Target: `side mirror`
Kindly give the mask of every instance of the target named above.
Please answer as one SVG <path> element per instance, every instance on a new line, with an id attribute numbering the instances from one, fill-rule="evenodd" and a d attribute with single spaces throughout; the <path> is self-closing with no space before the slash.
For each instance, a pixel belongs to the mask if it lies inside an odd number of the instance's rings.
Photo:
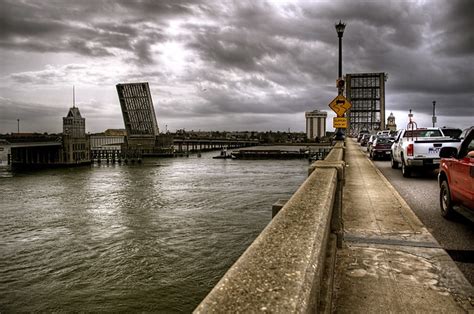
<path id="1" fill-rule="evenodd" d="M 442 147 L 439 153 L 439 157 L 442 158 L 454 158 L 457 156 L 458 152 L 456 148 L 452 147 Z"/>

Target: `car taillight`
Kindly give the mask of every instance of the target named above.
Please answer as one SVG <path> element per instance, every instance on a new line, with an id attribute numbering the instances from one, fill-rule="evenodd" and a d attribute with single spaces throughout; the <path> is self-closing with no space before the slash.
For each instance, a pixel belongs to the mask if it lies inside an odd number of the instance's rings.
<path id="1" fill-rule="evenodd" d="M 409 156 L 413 156 L 414 153 L 413 148 L 413 144 L 409 144 L 407 148 L 407 155 Z"/>

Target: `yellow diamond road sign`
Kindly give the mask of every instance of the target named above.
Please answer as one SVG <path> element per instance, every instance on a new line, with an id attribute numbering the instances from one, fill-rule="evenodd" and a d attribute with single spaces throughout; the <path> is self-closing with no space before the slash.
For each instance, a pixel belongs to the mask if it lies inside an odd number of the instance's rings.
<path id="1" fill-rule="evenodd" d="M 334 117 L 333 120 L 333 127 L 336 128 L 347 128 L 347 118 L 343 117 Z"/>
<path id="2" fill-rule="evenodd" d="M 342 95 L 338 95 L 329 105 L 330 108 L 336 113 L 338 117 L 343 117 L 344 113 L 352 107 L 351 103 Z"/>

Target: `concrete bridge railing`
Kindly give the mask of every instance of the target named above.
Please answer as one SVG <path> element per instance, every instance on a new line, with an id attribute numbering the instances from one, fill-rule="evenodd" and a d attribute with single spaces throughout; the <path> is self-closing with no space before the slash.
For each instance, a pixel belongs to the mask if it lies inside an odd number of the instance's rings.
<path id="1" fill-rule="evenodd" d="M 259 312 L 263 311 L 283 313 L 329 312 L 336 243 L 342 243 L 342 226 L 341 217 L 342 191 L 344 179 L 344 142 L 337 142 L 325 160 L 316 161 L 309 167 L 309 176 L 273 219 L 195 310 L 195 313 Z"/>

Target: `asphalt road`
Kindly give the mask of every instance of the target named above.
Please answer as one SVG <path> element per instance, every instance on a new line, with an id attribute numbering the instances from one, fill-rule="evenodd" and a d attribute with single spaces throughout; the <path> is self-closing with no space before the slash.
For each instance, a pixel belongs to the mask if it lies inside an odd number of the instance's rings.
<path id="1" fill-rule="evenodd" d="M 470 283 L 474 285 L 474 223 L 466 218 L 459 216 L 451 220 L 446 220 L 441 216 L 439 206 L 439 187 L 437 181 L 437 171 L 429 172 L 414 172 L 411 178 L 404 178 L 401 173 L 401 169 L 392 169 L 390 165 L 390 160 L 384 161 L 374 161 L 374 163 L 395 188 L 408 204 L 438 242 L 448 253 L 451 256 Z M 365 147 L 360 148 L 365 152 Z"/>

